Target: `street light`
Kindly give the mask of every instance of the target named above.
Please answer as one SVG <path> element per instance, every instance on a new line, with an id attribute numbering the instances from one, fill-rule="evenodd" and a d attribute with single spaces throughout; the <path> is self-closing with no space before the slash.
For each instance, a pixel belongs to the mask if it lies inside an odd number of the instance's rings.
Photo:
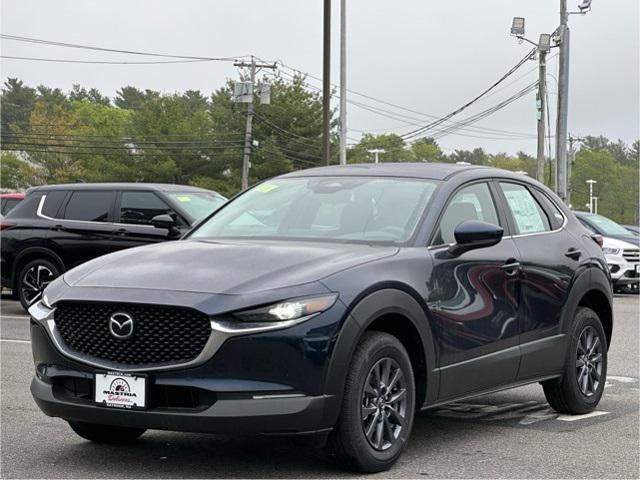
<path id="1" fill-rule="evenodd" d="M 592 0 L 583 0 L 581 4 L 578 7 L 581 13 L 585 13 L 591 10 L 591 6 Z"/>
<path id="2" fill-rule="evenodd" d="M 593 205 L 594 201 L 593 190 L 593 185 L 597 183 L 598 182 L 592 179 L 588 179 L 590 180 L 586 180 L 586 182 L 589 186 L 589 212 L 593 214 Z"/>
<path id="3" fill-rule="evenodd" d="M 376 149 L 369 149 L 368 152 L 374 155 L 374 161 L 377 165 L 379 162 L 379 154 L 383 154 L 387 152 L 385 151 L 387 150 L 378 148 Z"/>
<path id="4" fill-rule="evenodd" d="M 540 35 L 538 45 L 538 50 L 541 52 L 549 52 L 551 48 L 552 36 L 549 34 L 544 33 Z"/>
<path id="5" fill-rule="evenodd" d="M 519 37 L 523 37 L 525 34 L 525 18 L 523 17 L 514 17 L 513 20 L 511 30 L 511 35 L 514 36 Z"/>

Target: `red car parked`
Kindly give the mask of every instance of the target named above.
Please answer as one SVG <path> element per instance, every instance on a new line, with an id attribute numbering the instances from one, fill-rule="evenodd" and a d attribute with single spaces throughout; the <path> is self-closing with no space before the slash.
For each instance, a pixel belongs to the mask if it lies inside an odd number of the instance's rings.
<path id="1" fill-rule="evenodd" d="M 19 203 L 26 197 L 24 192 L 19 193 L 8 193 L 0 194 L 0 215 L 4 216 Z"/>

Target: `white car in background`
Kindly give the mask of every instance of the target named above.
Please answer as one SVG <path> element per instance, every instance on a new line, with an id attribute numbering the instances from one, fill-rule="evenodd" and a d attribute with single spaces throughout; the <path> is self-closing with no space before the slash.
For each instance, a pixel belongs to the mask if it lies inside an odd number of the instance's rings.
<path id="1" fill-rule="evenodd" d="M 620 290 L 624 289 L 638 292 L 640 277 L 640 247 L 627 242 L 609 237 L 603 237 L 603 244 L 602 248 L 612 277 L 614 290 Z"/>

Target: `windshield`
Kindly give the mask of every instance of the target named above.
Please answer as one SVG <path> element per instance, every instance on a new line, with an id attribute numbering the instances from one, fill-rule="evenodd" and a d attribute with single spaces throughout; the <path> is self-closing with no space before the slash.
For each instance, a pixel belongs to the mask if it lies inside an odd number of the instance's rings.
<path id="1" fill-rule="evenodd" d="M 192 234 L 192 238 L 242 237 L 280 239 L 294 238 L 365 242 L 406 242 L 412 235 L 437 184 L 433 181 L 394 178 L 346 177 L 317 177 L 276 179 L 258 185 L 227 205 Z"/>
<path id="2" fill-rule="evenodd" d="M 186 212 L 196 220 L 202 219 L 210 214 L 226 202 L 226 198 L 212 193 L 202 192 L 172 192 L 167 194 L 174 201 L 180 205 Z"/>
<path id="3" fill-rule="evenodd" d="M 599 215 L 591 215 L 587 217 L 589 221 L 593 223 L 600 232 L 605 235 L 629 235 L 630 233 L 628 230 L 610 219 Z"/>

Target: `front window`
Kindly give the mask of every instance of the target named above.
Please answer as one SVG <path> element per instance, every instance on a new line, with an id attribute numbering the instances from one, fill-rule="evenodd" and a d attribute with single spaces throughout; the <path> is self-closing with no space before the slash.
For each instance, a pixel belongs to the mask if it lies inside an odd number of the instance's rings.
<path id="1" fill-rule="evenodd" d="M 170 197 L 186 211 L 191 216 L 195 219 L 199 220 L 211 214 L 227 201 L 224 197 L 210 193 L 202 192 L 172 192 L 166 194 Z"/>
<path id="2" fill-rule="evenodd" d="M 627 229 L 606 217 L 598 215 L 588 215 L 588 221 L 595 225 L 595 226 L 602 234 L 606 236 L 623 235 L 629 235 L 630 233 Z"/>
<path id="3" fill-rule="evenodd" d="M 364 242 L 368 243 L 385 242 L 404 243 L 412 236 L 437 185 L 434 181 L 413 179 L 356 177 L 277 178 L 258 185 L 226 206 L 193 233 L 192 238 L 230 238 L 309 239 Z"/>

